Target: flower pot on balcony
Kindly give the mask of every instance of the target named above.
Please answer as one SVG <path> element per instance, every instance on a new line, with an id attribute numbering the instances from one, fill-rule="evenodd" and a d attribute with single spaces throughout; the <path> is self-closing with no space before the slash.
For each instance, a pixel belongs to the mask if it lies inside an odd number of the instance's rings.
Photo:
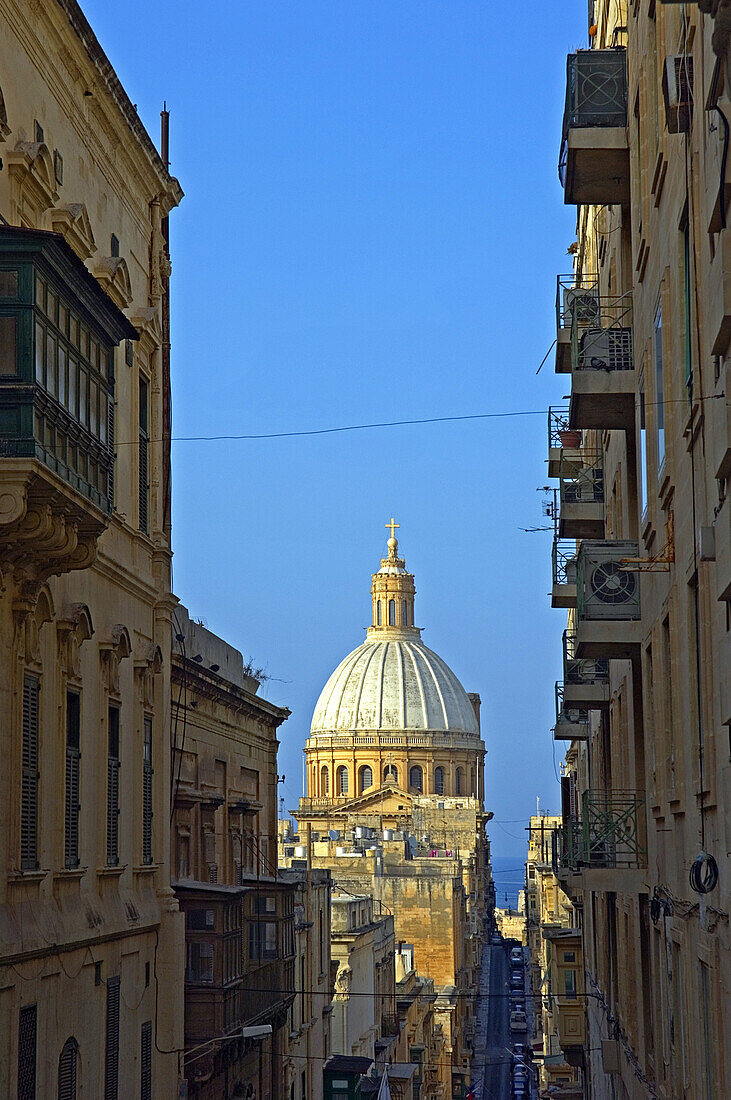
<path id="1" fill-rule="evenodd" d="M 559 434 L 562 447 L 569 449 L 578 449 L 581 445 L 581 431 L 575 430 L 561 430 Z"/>

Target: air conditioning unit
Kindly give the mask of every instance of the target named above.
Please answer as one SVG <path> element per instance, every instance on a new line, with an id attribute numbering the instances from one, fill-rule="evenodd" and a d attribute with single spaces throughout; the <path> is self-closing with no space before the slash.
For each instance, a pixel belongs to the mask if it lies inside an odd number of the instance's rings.
<path id="1" fill-rule="evenodd" d="M 627 327 L 603 328 L 587 328 L 582 334 L 579 340 L 578 357 L 578 369 L 590 369 L 610 371 L 623 370 L 632 370 L 634 366 L 632 350 L 632 329 Z"/>
<path id="2" fill-rule="evenodd" d="M 580 327 L 595 326 L 600 324 L 600 306 L 597 288 L 563 288 L 563 311 L 565 327 L 570 327 L 573 320 Z"/>
<path id="3" fill-rule="evenodd" d="M 693 58 L 689 54 L 680 56 L 668 56 L 665 60 L 662 83 L 667 127 L 670 133 L 683 133 L 689 131 L 693 105 Z"/>
<path id="4" fill-rule="evenodd" d="M 615 540 L 611 541 L 583 540 L 579 549 L 577 575 L 577 607 L 580 620 L 636 620 L 640 618 L 640 574 L 622 565 L 623 559 L 637 558 L 639 554 L 638 542 L 634 540 Z"/>
<path id="5" fill-rule="evenodd" d="M 608 681 L 608 661 L 604 659 L 597 659 L 586 658 L 582 659 L 567 659 L 564 672 L 564 682 L 571 684 L 590 684 Z"/>
<path id="6" fill-rule="evenodd" d="M 599 466 L 581 468 L 574 479 L 568 480 L 562 484 L 562 500 L 567 503 L 595 503 L 603 501 L 603 468 Z"/>

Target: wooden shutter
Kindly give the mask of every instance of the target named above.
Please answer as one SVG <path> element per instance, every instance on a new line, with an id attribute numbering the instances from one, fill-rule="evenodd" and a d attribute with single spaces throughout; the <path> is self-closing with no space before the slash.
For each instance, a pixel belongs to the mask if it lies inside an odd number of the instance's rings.
<path id="1" fill-rule="evenodd" d="M 119 1038 L 120 1008 L 120 979 L 118 975 L 107 979 L 106 1026 L 105 1055 L 105 1081 L 104 1100 L 118 1100 Z"/>
<path id="2" fill-rule="evenodd" d="M 57 1096 L 58 1100 L 76 1100 L 77 1094 L 77 1070 L 78 1048 L 75 1039 L 69 1038 L 63 1046 L 59 1062 L 58 1087 Z"/>
<path id="3" fill-rule="evenodd" d="M 18 1081 L 17 1096 L 18 1100 L 36 1100 L 36 1068 L 37 1046 L 37 1007 L 35 1004 L 21 1008 L 19 1015 L 18 1061 Z"/>
<path id="4" fill-rule="evenodd" d="M 110 510 L 114 505 L 114 474 L 115 460 L 116 456 L 114 452 L 115 442 L 115 410 L 114 385 L 110 384 L 109 398 L 107 408 L 107 445 L 112 453 L 107 474 L 107 495 L 109 502 Z"/>
<path id="5" fill-rule="evenodd" d="M 140 1093 L 141 1100 L 152 1100 L 152 1023 L 148 1021 L 143 1024 L 141 1030 L 141 1058 L 140 1062 L 141 1068 Z"/>
<path id="6" fill-rule="evenodd" d="M 152 856 L 153 779 L 152 756 L 152 718 L 147 716 L 144 720 L 143 747 L 143 811 L 142 834 L 142 854 L 144 865 L 153 863 Z"/>
<path id="7" fill-rule="evenodd" d="M 109 741 L 107 775 L 107 865 L 116 866 L 119 862 L 118 836 L 119 832 L 119 711 L 117 707 L 111 706 L 108 713 L 109 723 Z"/>
<path id="8" fill-rule="evenodd" d="M 80 696 L 74 692 L 67 692 L 66 766 L 65 787 L 65 866 L 68 870 L 79 866 L 78 843 L 79 832 L 80 764 Z"/>
<path id="9" fill-rule="evenodd" d="M 39 682 L 35 677 L 25 676 L 23 688 L 21 815 L 21 868 L 25 870 L 36 870 L 38 866 L 38 835 L 39 725 Z"/>
<path id="10" fill-rule="evenodd" d="M 146 433 L 140 432 L 139 441 L 139 527 L 144 533 L 148 533 L 148 451 L 149 445 Z"/>

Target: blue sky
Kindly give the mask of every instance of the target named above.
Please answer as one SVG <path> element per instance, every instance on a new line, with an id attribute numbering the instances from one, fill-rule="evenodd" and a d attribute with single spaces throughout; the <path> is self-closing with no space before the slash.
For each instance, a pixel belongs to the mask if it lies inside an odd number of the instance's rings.
<path id="1" fill-rule="evenodd" d="M 538 410 L 560 401 L 566 385 L 552 373 L 552 359 L 534 373 L 555 335 L 555 275 L 571 267 L 565 252 L 575 235 L 575 210 L 564 206 L 556 172 L 567 52 L 585 44 L 585 0 L 503 6 L 478 0 L 233 0 L 215 3 L 85 0 L 85 12 L 152 135 L 157 138 L 163 98 L 171 109 L 171 166 L 187 195 L 172 217 L 174 434 L 178 436 L 285 432 L 378 421 Z M 394 514 L 408 566 L 417 576 L 417 621 L 425 639 L 483 699 L 487 805 L 496 815 L 489 835 L 499 856 L 523 852 L 525 819 L 536 807 L 559 807 L 552 743 L 553 682 L 560 674 L 561 612 L 550 610 L 550 535 L 520 530 L 541 524 L 539 487 L 546 479 L 546 418 L 544 414 L 361 431 L 301 439 L 175 443 L 174 448 L 174 584 L 189 609 L 271 675 L 264 694 L 293 711 L 281 734 L 280 764 L 288 809 L 301 793 L 302 748 L 318 693 L 337 661 L 362 641 L 370 613 L 369 578 L 385 549 L 385 522 Z"/>

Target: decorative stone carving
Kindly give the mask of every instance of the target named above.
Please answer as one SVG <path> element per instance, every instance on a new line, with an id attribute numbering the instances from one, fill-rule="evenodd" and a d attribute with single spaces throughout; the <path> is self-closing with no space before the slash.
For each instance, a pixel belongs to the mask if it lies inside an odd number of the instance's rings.
<path id="1" fill-rule="evenodd" d="M 349 997 L 353 971 L 350 967 L 344 966 L 339 969 L 336 977 L 334 999 L 343 1000 L 347 1000 Z"/>
<path id="2" fill-rule="evenodd" d="M 148 643 L 140 654 L 135 656 L 134 662 L 138 693 L 138 697 L 143 706 L 150 707 L 154 704 L 154 678 L 162 672 L 163 664 L 163 656 L 160 647 L 152 643 Z"/>
<path id="3" fill-rule="evenodd" d="M 80 657 L 80 648 L 84 641 L 92 637 L 94 630 L 91 615 L 88 606 L 82 603 L 74 603 L 64 609 L 63 615 L 57 621 L 56 626 L 58 638 L 59 659 L 68 679 L 73 680 L 78 680 L 81 674 Z"/>
<path id="4" fill-rule="evenodd" d="M 18 214 L 30 206 L 35 221 L 40 220 L 40 216 L 57 202 L 58 196 L 52 155 L 44 142 L 18 141 L 13 150 L 7 154 L 8 169 L 12 185 L 12 195 Z"/>
<path id="5" fill-rule="evenodd" d="M 104 675 L 107 691 L 111 694 L 119 694 L 119 667 L 120 661 L 130 656 L 132 649 L 129 632 L 123 624 L 116 624 L 112 627 L 108 640 L 101 642 L 99 647 L 104 671 Z"/>
<path id="6" fill-rule="evenodd" d="M 140 336 L 140 346 L 142 351 L 149 355 L 160 347 L 162 343 L 162 331 L 158 308 L 154 306 L 146 306 L 133 310 L 130 321 L 138 331 Z"/>
<path id="7" fill-rule="evenodd" d="M 84 261 L 91 257 L 97 250 L 91 225 L 85 203 L 68 203 L 53 208 L 49 215 L 52 228 L 55 232 L 62 234 L 79 258 Z"/>
<path id="8" fill-rule="evenodd" d="M 123 257 L 103 257 L 98 262 L 94 270 L 95 276 L 102 287 L 120 309 L 125 309 L 130 305 L 133 296 L 130 277 L 127 263 Z"/>

